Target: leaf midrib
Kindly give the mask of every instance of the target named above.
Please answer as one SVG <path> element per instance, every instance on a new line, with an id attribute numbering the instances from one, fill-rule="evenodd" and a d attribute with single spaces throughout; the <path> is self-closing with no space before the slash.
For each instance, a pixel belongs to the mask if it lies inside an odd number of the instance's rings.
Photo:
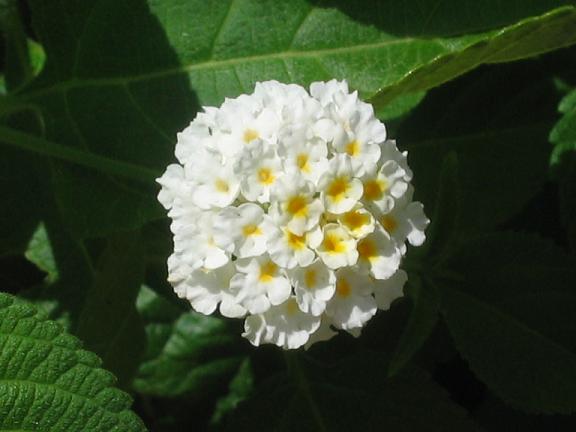
<path id="1" fill-rule="evenodd" d="M 210 59 L 202 62 L 163 69 L 141 74 L 101 78 L 85 78 L 75 77 L 61 81 L 54 85 L 29 92 L 23 91 L 17 96 L 21 101 L 33 99 L 57 91 L 66 91 L 74 88 L 83 87 L 118 86 L 124 86 L 135 83 L 181 74 L 188 74 L 195 71 L 230 66 L 235 66 L 253 62 L 272 60 L 284 60 L 298 58 L 316 58 L 328 55 L 353 53 L 357 51 L 363 51 L 382 48 L 388 46 L 410 43 L 425 39 L 406 38 L 402 39 L 387 40 L 375 43 L 358 44 L 340 47 L 311 50 L 289 50 L 273 53 L 260 54 L 222 59 Z M 458 44 L 442 44 L 442 39 L 428 39 L 427 42 L 436 43 L 448 51 L 452 51 L 459 48 Z"/>

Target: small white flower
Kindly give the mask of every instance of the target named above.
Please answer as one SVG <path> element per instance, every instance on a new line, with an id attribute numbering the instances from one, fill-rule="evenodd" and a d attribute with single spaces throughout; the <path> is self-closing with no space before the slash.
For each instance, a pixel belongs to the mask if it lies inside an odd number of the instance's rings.
<path id="1" fill-rule="evenodd" d="M 197 312 L 209 315 L 213 313 L 220 302 L 220 311 L 225 317 L 236 318 L 243 317 L 246 313 L 246 309 L 240 305 L 235 300 L 235 295 L 229 290 L 230 280 L 236 271 L 235 267 L 231 262 L 216 270 L 198 269 L 190 273 L 188 277 L 174 285 L 175 291 L 179 297 L 187 299 Z"/>
<path id="2" fill-rule="evenodd" d="M 321 260 L 316 259 L 316 261 L 307 267 L 297 267 L 289 273 L 290 279 L 294 288 L 297 303 L 302 311 L 316 316 L 320 315 L 324 312 L 327 303 L 334 295 L 336 284 L 336 278 L 334 272 L 323 264 Z"/>
<path id="3" fill-rule="evenodd" d="M 321 198 L 325 208 L 329 213 L 340 214 L 349 211 L 354 207 L 362 196 L 363 192 L 362 182 L 357 178 L 355 178 L 350 157 L 346 155 L 337 154 L 331 159 L 328 169 L 319 180 L 319 187 L 321 191 Z"/>
<path id="4" fill-rule="evenodd" d="M 322 242 L 317 246 L 316 250 L 319 256 L 328 268 L 335 269 L 342 267 L 354 265 L 358 259 L 358 252 L 356 248 L 357 244 L 355 239 L 343 228 L 337 224 L 331 223 L 324 226 Z"/>
<path id="5" fill-rule="evenodd" d="M 278 129 L 281 124 L 280 114 L 272 109 L 265 107 L 262 101 L 243 95 L 235 99 L 226 99 L 216 116 L 217 124 L 213 127 L 216 145 L 220 153 L 226 157 L 233 158 L 242 152 L 246 146 L 259 141 L 275 144 Z"/>
<path id="6" fill-rule="evenodd" d="M 236 171 L 241 178 L 240 188 L 242 193 L 246 200 L 251 201 L 256 201 L 260 203 L 266 203 L 270 202 L 270 193 L 275 183 L 283 173 L 280 159 L 277 156 L 274 148 L 270 146 L 259 145 L 247 146 L 237 164 Z"/>
<path id="7" fill-rule="evenodd" d="M 266 251 L 266 243 L 268 236 L 266 232 L 265 215 L 264 210 L 258 205 L 251 203 L 244 203 L 237 207 L 227 207 L 223 209 L 215 216 L 214 225 L 214 239 L 215 243 L 223 247 L 229 247 L 233 244 L 233 254 L 239 258 L 243 258 L 261 255 Z"/>
<path id="8" fill-rule="evenodd" d="M 428 220 L 420 203 L 413 201 L 412 173 L 407 163 L 407 154 L 398 150 L 395 141 L 386 139 L 386 128 L 375 116 L 372 106 L 361 101 L 344 81 L 312 83 L 309 92 L 301 86 L 270 81 L 257 83 L 254 93 L 227 100 L 219 107 L 206 107 L 178 136 L 175 153 L 178 163 L 171 164 L 157 181 L 161 187 L 158 198 L 171 219 L 174 249 L 168 260 L 168 279 L 179 296 L 188 300 L 196 311 L 208 315 L 219 311 L 224 317 L 245 318 L 244 336 L 254 345 L 273 343 L 285 349 L 293 349 L 333 337 L 337 328 L 358 337 L 363 327 L 379 308 L 388 309 L 393 300 L 401 296 L 408 275 L 399 268 L 408 243 L 417 246 L 423 243 Z"/>
<path id="9" fill-rule="evenodd" d="M 380 279 L 387 279 L 395 273 L 399 266 L 402 254 L 385 230 L 378 224 L 373 233 L 362 239 L 358 242 L 357 249 L 359 255 L 358 262 L 359 267 L 368 271 L 373 278 Z"/>
<path id="10" fill-rule="evenodd" d="M 331 321 L 329 317 L 324 314 L 321 317 L 321 321 L 319 327 L 315 332 L 311 334 L 307 342 L 304 346 L 305 350 L 311 347 L 314 343 L 326 341 L 331 339 L 339 333 L 334 331 L 331 326 Z"/>
<path id="11" fill-rule="evenodd" d="M 208 151 L 198 154 L 194 164 L 189 165 L 185 168 L 189 176 L 195 184 L 192 198 L 194 203 L 199 207 L 203 209 L 218 208 L 226 207 L 234 202 L 239 193 L 240 188 L 238 179 L 234 172 L 233 164 L 229 163 L 224 163 L 220 155 L 212 151 Z"/>
<path id="12" fill-rule="evenodd" d="M 175 149 L 175 155 L 179 162 L 183 165 L 193 162 L 198 152 L 208 148 L 215 148 L 215 142 L 210 130 L 215 127 L 216 121 L 214 117 L 218 111 L 215 107 L 204 107 L 205 112 L 199 112 L 195 120 L 181 132 L 176 135 L 178 139 Z"/>
<path id="13" fill-rule="evenodd" d="M 158 195 L 158 201 L 168 210 L 172 208 L 175 201 L 181 196 L 191 195 L 192 188 L 189 182 L 185 181 L 184 170 L 179 164 L 173 164 L 168 166 L 165 172 L 157 181 L 162 187 Z"/>
<path id="14" fill-rule="evenodd" d="M 313 96 L 318 97 L 329 113 L 329 118 L 334 121 L 333 146 L 337 152 L 349 155 L 354 169 L 359 174 L 363 174 L 366 168 L 375 165 L 379 160 L 381 153 L 380 144 L 386 140 L 386 127 L 374 117 L 374 112 L 372 106 L 359 100 L 357 92 L 349 93 L 347 85 L 333 81 L 326 83 L 316 83 L 311 86 Z"/>
<path id="15" fill-rule="evenodd" d="M 395 200 L 403 196 L 408 188 L 408 184 L 404 179 L 406 173 L 395 160 L 389 160 L 382 163 L 375 172 L 369 172 L 362 178 L 363 184 L 363 200 L 370 205 L 374 206 L 384 213 L 391 211 L 395 204 Z"/>
<path id="16" fill-rule="evenodd" d="M 215 269 L 223 266 L 230 260 L 231 246 L 225 247 L 217 245 L 214 239 L 215 234 L 213 225 L 215 214 L 212 210 L 203 212 L 194 213 L 195 220 L 195 224 L 183 224 L 174 222 L 172 229 L 174 233 L 174 255 L 179 256 L 182 261 L 188 262 L 191 268 L 195 269 L 203 267 L 209 269 Z"/>
<path id="17" fill-rule="evenodd" d="M 345 213 L 338 215 L 337 219 L 340 224 L 349 232 L 351 236 L 357 239 L 362 238 L 374 231 L 375 225 L 375 221 L 373 215 L 368 210 L 358 205 L 357 207 Z"/>
<path id="18" fill-rule="evenodd" d="M 313 230 L 302 235 L 298 235 L 286 228 L 281 228 L 271 224 L 265 228 L 271 233 L 267 244 L 269 254 L 274 262 L 283 268 L 290 269 L 296 266 L 306 266 L 312 263 L 315 257 L 315 252 L 311 249 L 318 245 L 322 239 L 322 234 L 319 228 Z"/>
<path id="19" fill-rule="evenodd" d="M 235 292 L 239 303 L 248 310 L 252 314 L 262 313 L 268 310 L 271 305 L 277 305 L 282 303 L 291 295 L 291 285 L 283 270 L 276 265 L 266 254 L 258 257 L 252 258 L 240 259 L 236 261 L 236 267 L 238 271 L 232 278 L 230 282 L 230 289 Z"/>
<path id="20" fill-rule="evenodd" d="M 264 313 L 248 316 L 245 321 L 245 331 L 243 334 L 252 344 L 257 346 L 263 343 L 271 343 L 286 349 L 293 349 L 301 347 L 307 342 L 309 338 L 320 326 L 320 318 L 303 312 L 299 308 L 296 300 L 292 297 L 282 304 L 277 306 L 272 307 Z"/>
<path id="21" fill-rule="evenodd" d="M 327 306 L 326 313 L 330 318 L 333 325 L 337 328 L 347 330 L 362 327 L 376 313 L 377 309 L 376 301 L 372 295 L 373 291 L 373 281 L 366 275 L 352 268 L 348 267 L 336 271 L 336 292 L 332 300 Z"/>
<path id="22" fill-rule="evenodd" d="M 328 168 L 328 151 L 326 141 L 321 138 L 307 135 L 311 132 L 303 127 L 294 130 L 286 131 L 280 140 L 279 154 L 283 160 L 285 172 L 297 172 L 305 179 L 316 185 L 320 177 L 325 173 Z"/>
<path id="23" fill-rule="evenodd" d="M 276 182 L 273 191 L 273 197 L 276 205 L 271 205 L 270 212 L 279 225 L 285 226 L 292 232 L 300 236 L 317 225 L 324 210 L 323 206 L 319 199 L 314 198 L 315 189 L 313 184 L 307 181 L 302 177 L 298 175 L 285 175 Z"/>
<path id="24" fill-rule="evenodd" d="M 375 281 L 374 294 L 378 308 L 384 310 L 388 310 L 393 301 L 403 296 L 403 289 L 408 277 L 405 271 L 398 269 L 391 277 L 385 280 L 379 280 Z"/>
<path id="25" fill-rule="evenodd" d="M 382 226 L 400 247 L 403 254 L 406 250 L 405 241 L 407 240 L 412 246 L 420 246 L 425 240 L 425 230 L 430 222 L 424 213 L 423 206 L 420 202 L 412 201 L 413 189 L 410 187 L 405 195 L 399 199 L 393 209 L 388 213 L 377 216 L 379 221 Z"/>

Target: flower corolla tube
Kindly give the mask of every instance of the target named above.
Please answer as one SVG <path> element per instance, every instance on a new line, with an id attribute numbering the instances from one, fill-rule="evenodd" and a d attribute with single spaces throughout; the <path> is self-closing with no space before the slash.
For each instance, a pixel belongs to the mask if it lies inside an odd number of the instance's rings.
<path id="1" fill-rule="evenodd" d="M 170 165 L 158 180 L 161 187 L 158 197 L 172 221 L 174 250 L 168 260 L 168 279 L 178 296 L 189 301 L 195 311 L 208 315 L 217 312 L 226 317 L 244 319 L 244 336 L 254 345 L 272 343 L 289 350 L 331 338 L 339 329 L 357 336 L 378 309 L 387 310 L 395 299 L 401 296 L 408 275 L 400 268 L 408 243 L 417 247 L 424 242 L 428 221 L 421 203 L 413 201 L 412 173 L 407 164 L 407 154 L 398 150 L 395 141 L 388 139 L 384 124 L 376 118 L 372 106 L 360 100 L 356 92 L 350 92 L 345 81 L 313 82 L 308 91 L 302 86 L 271 81 L 256 83 L 254 93 L 227 100 L 218 108 L 206 106 L 178 136 L 175 153 L 178 163 Z"/>

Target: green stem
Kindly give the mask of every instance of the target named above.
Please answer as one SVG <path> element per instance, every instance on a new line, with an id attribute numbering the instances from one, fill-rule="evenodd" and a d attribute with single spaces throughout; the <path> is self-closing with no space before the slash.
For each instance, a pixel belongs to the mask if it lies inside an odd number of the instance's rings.
<path id="1" fill-rule="evenodd" d="M 109 174 L 130 178 L 139 181 L 149 183 L 159 176 L 159 173 L 154 170 L 129 163 L 115 160 L 52 142 L 40 137 L 5 127 L 0 126 L 0 141 L 19 149 L 36 153 L 69 162 Z"/>

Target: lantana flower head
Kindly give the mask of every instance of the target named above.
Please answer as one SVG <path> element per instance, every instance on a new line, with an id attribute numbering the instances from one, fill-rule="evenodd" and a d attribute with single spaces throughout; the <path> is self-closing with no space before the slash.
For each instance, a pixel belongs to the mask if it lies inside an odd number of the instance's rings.
<path id="1" fill-rule="evenodd" d="M 385 125 L 375 117 L 373 106 L 360 100 L 356 92 L 350 92 L 346 81 L 313 82 L 309 92 L 301 86 L 270 81 L 257 83 L 254 93 L 227 100 L 219 108 L 207 107 L 179 134 L 175 152 L 178 163 L 170 165 L 158 180 L 161 186 L 158 198 L 172 220 L 174 251 L 168 260 L 169 281 L 179 296 L 188 300 L 195 311 L 205 314 L 219 313 L 225 317 L 245 319 L 244 336 L 254 345 L 272 343 L 289 350 L 332 338 L 340 329 L 356 336 L 379 309 L 387 310 L 395 299 L 402 296 L 407 275 L 400 267 L 408 243 L 417 247 L 424 242 L 428 221 L 421 203 L 413 201 L 412 173 L 407 164 L 406 154 L 399 151 L 394 141 L 387 139 Z"/>

